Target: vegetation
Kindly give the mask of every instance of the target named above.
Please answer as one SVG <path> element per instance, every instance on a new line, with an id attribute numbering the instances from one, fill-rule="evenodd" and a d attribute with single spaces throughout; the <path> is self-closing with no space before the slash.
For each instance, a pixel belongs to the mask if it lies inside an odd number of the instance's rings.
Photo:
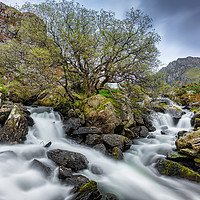
<path id="1" fill-rule="evenodd" d="M 155 84 L 153 71 L 158 63 L 157 57 L 158 53 L 156 46 L 160 39 L 152 27 L 152 20 L 140 11 L 131 9 L 127 14 L 125 19 L 120 20 L 115 18 L 114 12 L 101 10 L 100 12 L 89 10 L 72 1 L 65 0 L 58 2 L 51 0 L 45 2 L 37 5 L 28 3 L 22 6 L 22 11 L 29 11 L 24 14 L 18 14 L 13 21 L 12 26 L 16 33 L 15 39 L 10 40 L 0 46 L 0 66 L 10 72 L 14 77 L 19 79 L 24 86 L 31 86 L 36 93 L 48 88 L 55 88 L 60 84 L 65 90 L 64 96 L 74 102 L 76 99 L 75 93 L 84 93 L 88 96 L 99 93 L 100 90 L 105 88 L 106 83 L 116 83 L 123 90 L 133 94 L 132 89 L 137 88 L 147 91 L 148 88 L 152 88 L 151 83 Z M 9 12 L 16 12 L 16 10 L 12 10 Z"/>
<path id="2" fill-rule="evenodd" d="M 175 98 L 172 99 L 174 100 L 178 103 L 183 104 L 181 105 L 186 105 L 190 103 L 199 102 L 200 100 L 200 81 L 197 83 L 192 83 L 175 88 Z"/>

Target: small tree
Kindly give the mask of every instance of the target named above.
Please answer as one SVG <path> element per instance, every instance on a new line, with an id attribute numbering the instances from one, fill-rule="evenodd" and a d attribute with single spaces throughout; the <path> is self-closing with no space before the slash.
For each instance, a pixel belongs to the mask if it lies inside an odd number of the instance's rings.
<path id="1" fill-rule="evenodd" d="M 161 38 L 156 34 L 152 28 L 152 23 L 151 19 L 140 11 L 131 9 L 123 20 L 116 19 L 114 13 L 110 11 L 109 12 L 102 10 L 99 12 L 93 10 L 89 10 L 72 1 L 68 1 L 64 0 L 59 2 L 52 0 L 47 0 L 46 2 L 36 5 L 28 3 L 23 6 L 23 10 L 35 13 L 40 18 L 43 20 L 47 27 L 47 34 L 53 44 L 59 58 L 59 65 L 62 69 L 62 74 L 65 88 L 70 87 L 77 90 L 85 88 L 88 96 L 96 92 L 108 82 L 136 84 L 143 85 L 148 82 L 153 68 L 157 63 L 158 52 L 155 45 Z M 27 30 L 31 28 L 30 26 Z"/>

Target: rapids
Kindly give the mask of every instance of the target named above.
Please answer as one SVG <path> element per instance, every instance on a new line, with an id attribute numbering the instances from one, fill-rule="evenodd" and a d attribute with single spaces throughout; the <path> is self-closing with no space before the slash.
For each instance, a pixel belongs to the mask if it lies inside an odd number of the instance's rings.
<path id="1" fill-rule="evenodd" d="M 111 192 L 118 196 L 120 200 L 199 200 L 200 196 L 199 184 L 190 181 L 160 175 L 155 168 L 155 163 L 160 159 L 165 158 L 166 153 L 175 148 L 176 135 L 179 130 L 191 130 L 190 120 L 193 114 L 187 110 L 176 126 L 169 114 L 155 113 L 153 123 L 156 128 L 155 132 L 150 133 L 151 137 L 142 139 L 137 139 L 128 151 L 124 155 L 124 159 L 120 161 L 113 160 L 88 147 L 76 144 L 72 141 L 65 139 L 62 121 L 58 114 L 49 108 L 29 108 L 32 114 L 31 115 L 35 122 L 34 126 L 29 128 L 27 139 L 23 145 L 0 145 L 0 200 L 70 200 L 71 197 L 70 192 L 72 186 L 62 185 L 56 177 L 57 167 L 51 160 L 47 159 L 46 153 L 47 149 L 43 147 L 51 140 L 52 144 L 48 149 L 64 149 L 81 153 L 85 155 L 89 162 L 89 169 L 78 172 L 84 175 L 91 179 L 96 181 L 102 193 Z M 54 171 L 54 175 L 46 178 L 38 169 L 33 167 L 33 159 L 41 161 Z M 93 174 L 91 170 L 94 166 L 103 173 L 101 175 Z M 159 132 L 165 128 L 168 134 L 163 135 Z"/>

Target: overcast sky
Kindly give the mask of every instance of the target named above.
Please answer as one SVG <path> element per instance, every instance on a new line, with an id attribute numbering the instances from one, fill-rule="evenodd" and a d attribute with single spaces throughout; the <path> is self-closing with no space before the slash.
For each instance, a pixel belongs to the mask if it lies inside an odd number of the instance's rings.
<path id="1" fill-rule="evenodd" d="M 91 8 L 95 10 L 99 10 L 102 8 L 105 10 L 111 10 L 116 13 L 116 17 L 121 18 L 125 15 L 125 12 L 132 8 L 141 9 L 144 13 L 149 15 L 153 20 L 154 27 L 156 31 L 161 37 L 161 41 L 158 48 L 161 53 L 160 59 L 163 65 L 164 66 L 170 62 L 180 57 L 195 56 L 200 57 L 200 0 L 75 0 L 87 8 Z M 16 3 L 20 5 L 29 0 L 2 0 L 3 3 L 14 6 Z M 45 0 L 32 0 L 31 3 L 39 3 Z"/>

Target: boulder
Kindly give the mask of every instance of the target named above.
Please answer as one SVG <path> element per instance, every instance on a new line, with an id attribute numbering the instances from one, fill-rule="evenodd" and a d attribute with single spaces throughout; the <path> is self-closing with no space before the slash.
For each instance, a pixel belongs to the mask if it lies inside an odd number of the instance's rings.
<path id="1" fill-rule="evenodd" d="M 31 162 L 30 166 L 31 168 L 39 170 L 39 171 L 46 176 L 50 176 L 52 172 L 52 169 L 51 171 L 50 167 L 47 166 L 40 161 L 36 159 L 35 159 Z"/>
<path id="2" fill-rule="evenodd" d="M 60 166 L 63 166 L 67 168 L 71 168 L 73 172 L 74 171 L 78 171 L 84 169 L 86 169 L 88 167 L 88 163 L 89 163 L 86 157 L 83 155 L 79 153 L 75 152 L 73 152 L 65 150 L 55 149 L 57 150 L 51 150 L 47 152 L 47 155 L 49 159 L 50 159 Z"/>
<path id="3" fill-rule="evenodd" d="M 100 131 L 102 130 L 96 127 L 80 127 L 80 128 L 74 131 L 73 131 L 72 135 L 80 135 L 95 134 L 101 134 L 102 132 Z"/>
<path id="4" fill-rule="evenodd" d="M 3 127 L 2 133 L 1 133 L 0 137 L 0 141 L 3 143 L 13 144 L 14 143 L 23 143 L 23 142 L 26 138 L 27 133 L 28 135 L 28 124 L 27 119 L 23 116 L 23 112 L 22 111 L 18 105 L 15 105 L 11 111 L 11 112 L 8 118 Z"/>
<path id="5" fill-rule="evenodd" d="M 160 161 L 156 166 L 159 172 L 163 175 L 173 176 L 178 177 L 184 178 L 193 181 L 200 182 L 200 175 L 192 170 L 178 163 L 171 161 Z"/>
<path id="6" fill-rule="evenodd" d="M 175 106 L 167 106 L 166 109 L 165 113 L 166 113 L 170 114 L 175 121 L 175 122 L 179 122 L 178 121 L 182 116 L 184 113 L 181 109 Z"/>
<path id="7" fill-rule="evenodd" d="M 125 151 L 125 150 L 129 149 L 132 144 L 131 140 L 123 136 L 115 134 L 106 134 L 104 135 L 103 135 L 102 139 L 104 143 L 108 150 L 109 152 L 109 149 L 112 153 L 112 149 L 115 147 L 118 147 L 121 151 Z"/>
<path id="8" fill-rule="evenodd" d="M 71 135 L 75 129 L 76 130 L 80 128 L 78 127 L 81 127 L 81 123 L 79 118 L 72 118 L 68 119 L 69 120 L 62 122 L 64 123 L 64 127 L 63 127 L 65 131 L 65 132 L 67 135 Z"/>
<path id="9" fill-rule="evenodd" d="M 93 146 L 93 150 L 94 149 L 106 155 L 108 154 L 107 150 L 104 144 L 95 144 L 97 145 Z"/>
<path id="10" fill-rule="evenodd" d="M 82 104 L 81 108 L 83 111 L 86 118 L 86 122 L 87 126 L 94 126 L 102 130 L 101 131 L 101 132 L 106 133 L 114 133 L 116 129 L 121 129 L 119 128 L 124 126 L 120 117 L 120 113 L 119 112 L 107 98 L 102 95 L 96 95 L 94 96 L 93 96 L 84 100 Z"/>
<path id="11" fill-rule="evenodd" d="M 102 196 L 98 189 L 97 184 L 95 181 L 91 180 L 91 181 L 82 186 L 82 188 L 78 190 L 78 191 L 72 199 L 73 200 L 101 200 Z"/>
<path id="12" fill-rule="evenodd" d="M 72 172 L 71 168 L 67 168 L 63 166 L 60 166 L 59 169 L 58 178 L 62 180 L 65 180 L 67 178 L 72 177 Z"/>
<path id="13" fill-rule="evenodd" d="M 96 134 L 88 134 L 86 137 L 85 144 L 92 146 L 97 145 L 95 144 L 100 144 L 102 142 L 101 137 L 100 135 Z"/>
<path id="14" fill-rule="evenodd" d="M 119 200 L 114 194 L 108 193 L 106 195 L 105 193 L 101 199 L 102 200 Z"/>
<path id="15" fill-rule="evenodd" d="M 149 134 L 149 133 L 148 129 L 144 126 L 140 126 L 136 127 L 130 129 L 140 137 L 143 137 L 144 138 L 148 136 Z"/>
<path id="16" fill-rule="evenodd" d="M 117 148 L 119 147 L 114 147 L 112 151 L 112 157 L 113 157 L 118 160 L 122 160 L 123 158 L 123 154 L 121 150 L 122 149 Z"/>
<path id="17" fill-rule="evenodd" d="M 0 124 L 3 125 L 4 125 L 5 121 L 8 119 L 8 115 L 9 116 L 12 109 L 10 108 L 1 108 L 0 111 Z"/>

